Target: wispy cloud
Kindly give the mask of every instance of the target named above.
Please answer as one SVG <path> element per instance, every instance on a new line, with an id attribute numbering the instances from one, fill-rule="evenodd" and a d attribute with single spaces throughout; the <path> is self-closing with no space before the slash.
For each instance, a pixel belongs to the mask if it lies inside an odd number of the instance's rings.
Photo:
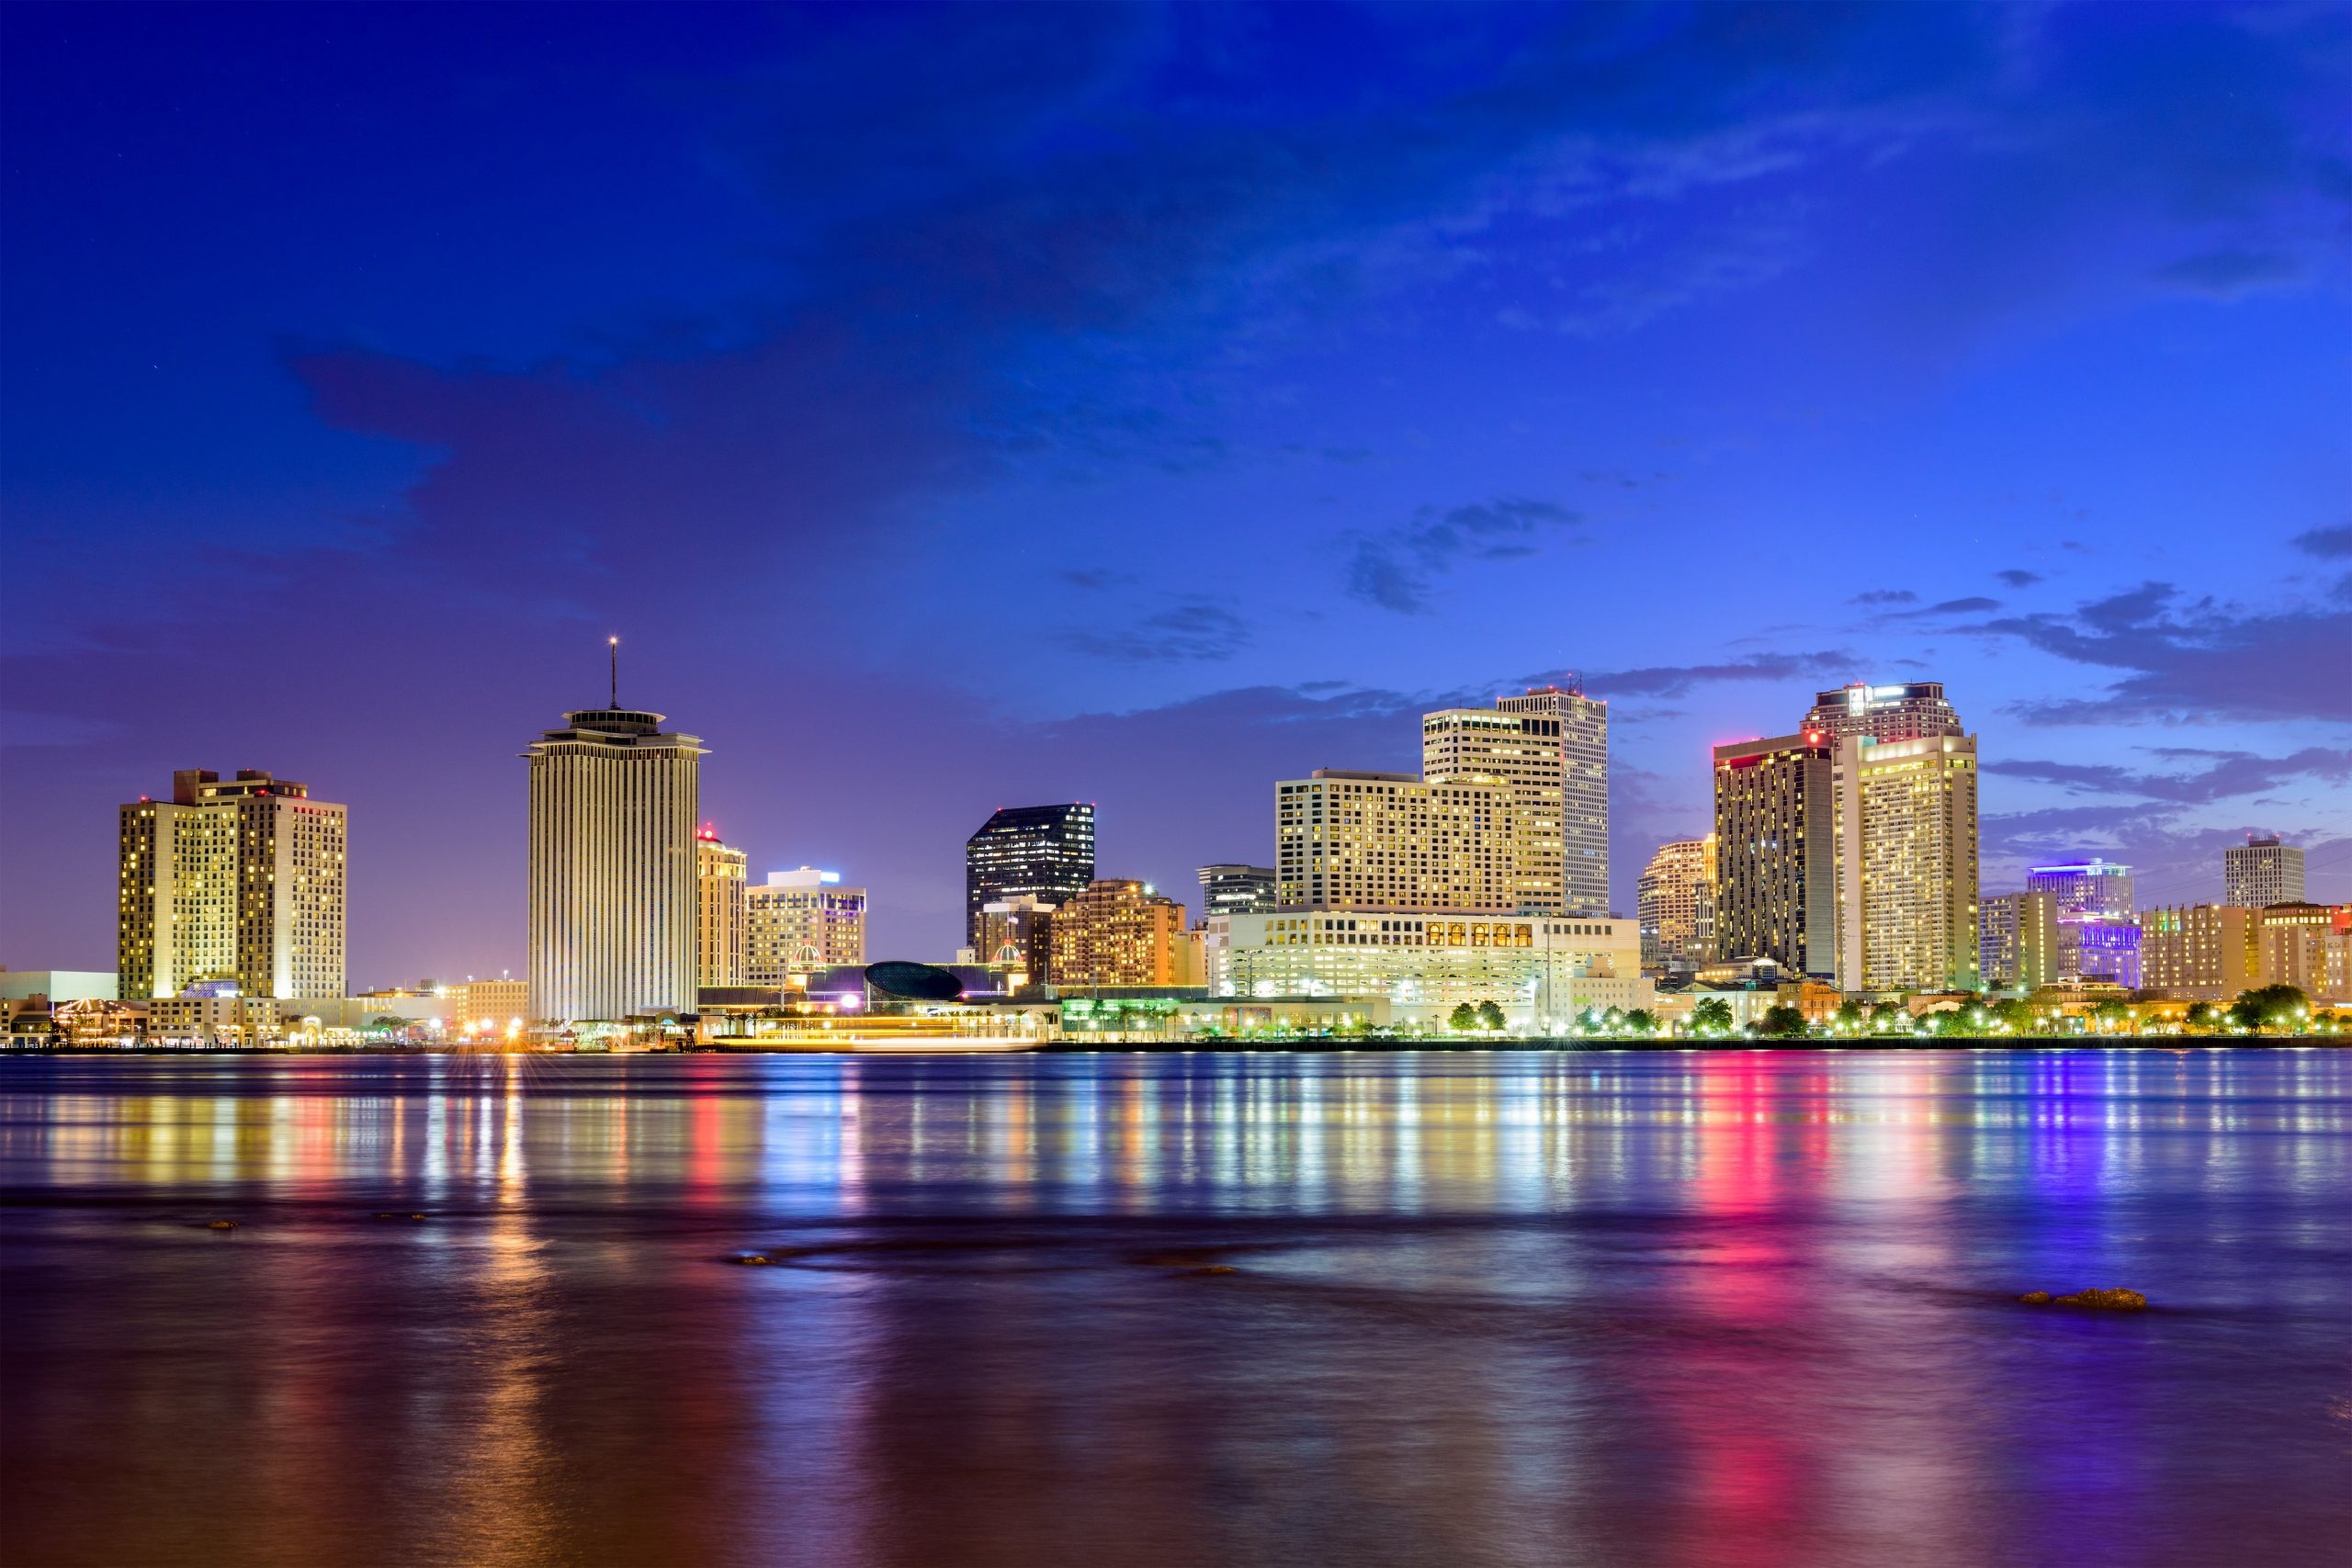
<path id="1" fill-rule="evenodd" d="M 1131 625 L 1102 627 L 1068 627 L 1056 635 L 1062 646 L 1092 657 L 1136 663 L 1215 661 L 1229 659 L 1250 641 L 1250 629 L 1239 615 L 1204 599 L 1192 599 L 1150 615 Z"/>
<path id="2" fill-rule="evenodd" d="M 1420 507 L 1404 525 L 1356 535 L 1346 570 L 1346 592 L 1363 603 L 1403 615 L 1427 614 L 1432 607 L 1432 579 L 1450 573 L 1460 562 L 1505 560 L 1532 555 L 1545 542 L 1581 524 L 1581 515 L 1547 500 L 1505 496 L 1450 508 Z"/>

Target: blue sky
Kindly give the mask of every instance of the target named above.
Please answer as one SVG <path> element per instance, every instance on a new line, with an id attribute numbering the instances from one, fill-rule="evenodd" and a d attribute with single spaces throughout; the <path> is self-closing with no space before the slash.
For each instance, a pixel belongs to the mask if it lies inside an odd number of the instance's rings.
<path id="1" fill-rule="evenodd" d="M 961 840 L 996 804 L 1087 797 L 1102 807 L 1102 870 L 1189 889 L 1196 863 L 1270 855 L 1272 781 L 1317 766 L 1414 766 L 1419 711 L 1575 669 L 1613 704 L 1618 902 L 1657 840 L 1703 829 L 1710 742 L 1789 729 L 1820 685 L 1940 678 L 1984 748 L 1988 891 L 2037 858 L 2098 852 L 2142 865 L 2143 899 L 2218 897 L 2220 847 L 2260 828 L 2307 844 L 2319 894 L 2352 896 L 2352 24 L 2342 6 L 1918 6 L 747 8 L 11 7 L 0 15 L 0 506 L 8 574 L 0 963 L 96 967 L 111 961 L 111 808 L 187 766 L 271 766 L 354 807 L 353 978 L 368 983 L 520 964 L 522 745 L 564 706 L 602 700 L 602 637 L 625 637 L 625 692 L 709 739 L 705 812 L 762 867 L 819 862 L 874 889 L 876 954 L 942 955 L 958 926 Z"/>

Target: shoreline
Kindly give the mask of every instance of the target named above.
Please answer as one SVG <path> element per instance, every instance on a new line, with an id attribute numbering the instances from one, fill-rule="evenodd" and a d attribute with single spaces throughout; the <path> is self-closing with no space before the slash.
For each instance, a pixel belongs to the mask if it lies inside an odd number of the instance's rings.
<path id="1" fill-rule="evenodd" d="M 395 1056 L 596 1058 L 626 1059 L 702 1056 L 928 1056 L 1123 1055 L 1377 1055 L 1545 1052 L 1563 1055 L 1634 1053 L 1744 1054 L 1808 1052 L 1903 1054 L 1928 1051 L 2158 1051 L 2177 1054 L 2206 1050 L 2352 1049 L 2352 1037 L 2081 1036 L 2021 1038 L 2001 1041 L 1975 1038 L 1879 1041 L 1753 1040 L 1665 1041 L 1640 1038 L 1541 1037 L 1499 1040 L 1351 1041 L 1329 1039 L 1261 1040 L 1176 1044 L 1140 1042 L 1059 1043 L 1012 1046 L 978 1041 L 969 1045 L 892 1043 L 885 1047 L 771 1047 L 713 1045 L 683 1050 L 627 1052 L 481 1049 L 419 1046 L 276 1047 L 236 1046 L 17 1047 L 0 1050 L 0 1060 L 62 1056 L 96 1059 L 159 1056 L 293 1058 Z"/>

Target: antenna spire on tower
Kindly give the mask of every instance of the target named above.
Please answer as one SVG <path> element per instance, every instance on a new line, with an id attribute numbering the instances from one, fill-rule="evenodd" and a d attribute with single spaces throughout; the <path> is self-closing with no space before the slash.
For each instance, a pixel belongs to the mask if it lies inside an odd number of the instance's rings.
<path id="1" fill-rule="evenodd" d="M 620 639 L 616 636 L 608 637 L 611 668 L 610 674 L 610 694 L 609 706 L 614 710 L 617 711 L 617 647 Z"/>

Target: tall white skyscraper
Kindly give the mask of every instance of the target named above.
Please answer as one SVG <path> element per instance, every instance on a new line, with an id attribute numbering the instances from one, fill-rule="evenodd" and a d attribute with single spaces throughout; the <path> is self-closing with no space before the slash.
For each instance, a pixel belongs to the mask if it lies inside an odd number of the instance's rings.
<path id="1" fill-rule="evenodd" d="M 1422 776 L 1429 784 L 1498 782 L 1511 789 L 1512 876 L 1510 891 L 1514 908 L 1526 912 L 1558 914 L 1566 912 L 1563 828 L 1566 778 L 1561 719 L 1542 714 L 1513 714 L 1489 708 L 1461 708 L 1428 713 L 1422 719 Z"/>
<path id="2" fill-rule="evenodd" d="M 232 983 L 245 996 L 295 999 L 341 998 L 345 992 L 346 807 L 311 799 L 305 785 L 259 770 L 241 770 L 228 782 L 206 770 L 175 773 L 171 801 L 141 800 L 120 807 L 119 841 L 119 995 L 125 999 L 175 998 L 198 980 Z"/>
<path id="3" fill-rule="evenodd" d="M 2256 838 L 2249 835 L 2247 844 L 2224 849 L 2225 906 L 2259 909 L 2274 904 L 2302 902 L 2305 897 L 2304 852 L 2301 847 L 2285 845 L 2277 836 Z"/>
<path id="4" fill-rule="evenodd" d="M 1838 897 L 1837 908 L 1838 982 L 1849 993 L 1981 988 L 1977 774 L 1975 738 L 1939 734 L 1880 744 L 1851 733 L 1838 743 L 1835 766 Z"/>
<path id="5" fill-rule="evenodd" d="M 698 855 L 696 834 L 699 761 L 706 751 L 698 737 L 663 730 L 664 715 L 614 707 L 569 713 L 564 727 L 545 733 L 529 750 L 528 967 L 531 1016 L 544 1021 L 620 1020 L 641 1010 L 694 1009 L 697 976 Z"/>
<path id="6" fill-rule="evenodd" d="M 1498 700 L 1497 710 L 1505 714 L 1542 717 L 1558 722 L 1561 751 L 1562 910 L 1569 914 L 1603 914 L 1611 908 L 1608 712 L 1606 701 L 1587 697 L 1579 685 L 1549 685 Z"/>

